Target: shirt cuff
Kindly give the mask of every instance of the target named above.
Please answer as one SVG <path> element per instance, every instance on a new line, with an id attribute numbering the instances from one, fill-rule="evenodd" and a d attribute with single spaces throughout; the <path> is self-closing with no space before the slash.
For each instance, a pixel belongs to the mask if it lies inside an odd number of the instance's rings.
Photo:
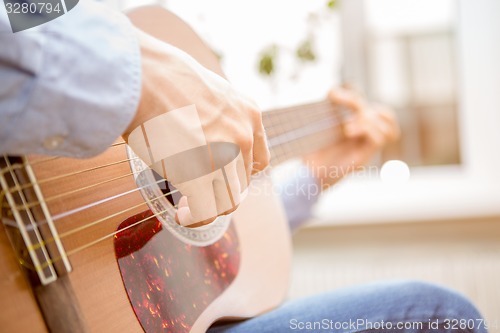
<path id="1" fill-rule="evenodd" d="M 141 63 L 139 45 L 132 25 L 126 16 L 94 1 L 81 1 L 75 8 L 64 15 L 43 25 L 41 29 L 32 32 L 42 41 L 42 64 L 33 79 L 33 83 L 22 111 L 11 121 L 12 125 L 5 138 L 5 146 L 19 154 L 34 154 L 61 155 L 82 158 L 96 155 L 106 149 L 124 131 L 135 115 L 140 98 L 141 88 Z M 34 50 L 24 49 L 27 55 Z"/>
<path id="2" fill-rule="evenodd" d="M 308 167 L 302 163 L 298 163 L 291 166 L 292 170 L 288 170 L 287 176 L 280 180 L 275 180 L 275 184 L 282 199 L 284 205 L 290 228 L 293 231 L 297 229 L 307 221 L 312 215 L 312 208 L 318 200 L 321 190 L 320 186 L 317 179 L 312 173 Z"/>

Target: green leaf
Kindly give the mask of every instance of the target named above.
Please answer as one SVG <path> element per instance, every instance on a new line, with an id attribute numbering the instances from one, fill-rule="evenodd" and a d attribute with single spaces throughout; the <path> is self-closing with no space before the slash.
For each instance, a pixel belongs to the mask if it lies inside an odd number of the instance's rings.
<path id="1" fill-rule="evenodd" d="M 327 2 L 327 6 L 329 9 L 333 9 L 336 8 L 337 4 L 337 1 L 335 0 L 330 0 Z"/>
<path id="2" fill-rule="evenodd" d="M 311 39 L 307 39 L 302 43 L 299 46 L 296 51 L 296 54 L 299 59 L 304 62 L 311 62 L 315 61 L 316 57 L 316 55 L 313 49 L 313 44 Z"/>
<path id="3" fill-rule="evenodd" d="M 278 51 L 278 49 L 276 45 L 272 45 L 272 46 L 263 51 L 261 54 L 259 62 L 259 73 L 266 76 L 270 76 L 274 73 L 275 69 L 275 64 L 276 58 Z"/>

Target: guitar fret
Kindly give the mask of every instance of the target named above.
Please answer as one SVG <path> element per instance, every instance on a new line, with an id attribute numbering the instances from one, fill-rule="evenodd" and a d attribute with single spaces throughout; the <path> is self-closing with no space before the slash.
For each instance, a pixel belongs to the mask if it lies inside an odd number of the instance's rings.
<path id="1" fill-rule="evenodd" d="M 65 269 L 68 273 L 72 271 L 72 268 L 63 245 L 60 238 L 56 227 L 40 188 L 40 187 L 36 181 L 36 178 L 29 162 L 25 157 L 26 171 L 30 181 L 33 185 L 33 189 L 37 198 L 40 203 L 40 207 L 42 211 L 50 231 L 52 239 L 53 239 L 60 257 L 61 257 Z"/>
<path id="2" fill-rule="evenodd" d="M 42 242 L 42 238 L 38 229 L 34 216 L 30 210 L 25 210 L 23 214 L 15 208 L 16 204 L 16 201 L 13 194 L 6 190 L 9 186 L 4 173 L 0 173 L 0 184 L 5 191 L 5 196 L 10 206 L 16 222 L 16 226 L 20 232 L 24 242 L 28 250 L 29 255 L 36 269 L 37 274 L 42 284 L 47 284 L 56 280 L 57 277 L 54 266 L 50 264 L 43 268 L 41 268 L 42 262 L 48 262 L 50 259 L 46 247 L 42 245 L 38 249 L 34 250 L 32 249 L 33 243 L 38 244 Z M 8 157 L 4 156 L 3 160 L 10 171 L 9 174 L 11 180 L 15 186 L 19 186 L 19 181 L 15 173 L 12 171 L 13 169 Z M 23 192 L 21 191 L 14 192 L 22 203 L 26 204 L 27 200 Z M 25 223 L 26 219 L 21 215 L 25 215 L 30 222 L 26 225 Z"/>

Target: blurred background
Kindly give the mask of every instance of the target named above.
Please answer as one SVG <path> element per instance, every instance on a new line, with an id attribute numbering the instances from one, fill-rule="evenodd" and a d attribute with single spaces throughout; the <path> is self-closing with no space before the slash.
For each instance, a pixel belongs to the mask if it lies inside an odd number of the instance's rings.
<path id="1" fill-rule="evenodd" d="M 396 112 L 402 129 L 402 139 L 385 149 L 374 162 L 386 177 L 380 177 L 380 172 L 352 176 L 324 194 L 316 208 L 311 223 L 294 235 L 295 250 L 293 272 L 289 297 L 293 298 L 349 285 L 383 279 L 421 279 L 438 283 L 457 289 L 474 300 L 488 320 L 491 332 L 500 332 L 500 129 L 500 2 L 496 0 L 310 0 L 306 1 L 266 0 L 165 0 L 160 2 L 192 25 L 219 56 L 228 77 L 241 91 L 255 99 L 264 109 L 321 100 L 332 86 L 347 83 L 359 90 L 369 99 L 390 105 Z M 152 3 L 148 1 L 108 0 L 111 5 L 121 9 Z M 390 160 L 402 161 L 397 164 L 386 164 Z"/>

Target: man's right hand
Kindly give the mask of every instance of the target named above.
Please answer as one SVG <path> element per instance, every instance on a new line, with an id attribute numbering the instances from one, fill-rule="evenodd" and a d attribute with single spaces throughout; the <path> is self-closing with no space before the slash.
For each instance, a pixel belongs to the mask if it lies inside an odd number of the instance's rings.
<path id="1" fill-rule="evenodd" d="M 249 182 L 251 174 L 263 170 L 269 163 L 269 155 L 260 111 L 254 103 L 237 93 L 225 79 L 205 68 L 184 52 L 174 47 L 137 30 L 142 56 L 142 90 L 140 103 L 135 117 L 123 134 L 124 140 L 129 141 L 129 135 L 148 121 L 174 110 L 191 105 L 195 105 L 206 143 L 222 142 L 236 144 L 240 149 L 247 181 L 237 178 L 237 172 L 229 172 L 227 181 L 236 188 L 244 189 Z M 183 199 L 182 206 L 178 213 L 179 222 L 184 225 L 209 223 L 213 218 L 202 221 L 192 216 L 191 212 L 200 212 L 208 202 L 202 198 L 212 195 L 209 183 L 207 188 L 200 188 Z M 168 144 L 192 140 L 190 131 L 178 131 L 178 138 Z M 189 122 L 190 118 L 177 117 L 176 121 Z M 189 128 L 191 124 L 180 124 L 179 128 Z M 233 212 L 234 208 L 222 213 Z M 164 130 L 171 131 L 171 127 Z M 183 189 L 179 188 L 182 194 Z M 133 143 L 129 142 L 133 148 Z"/>

